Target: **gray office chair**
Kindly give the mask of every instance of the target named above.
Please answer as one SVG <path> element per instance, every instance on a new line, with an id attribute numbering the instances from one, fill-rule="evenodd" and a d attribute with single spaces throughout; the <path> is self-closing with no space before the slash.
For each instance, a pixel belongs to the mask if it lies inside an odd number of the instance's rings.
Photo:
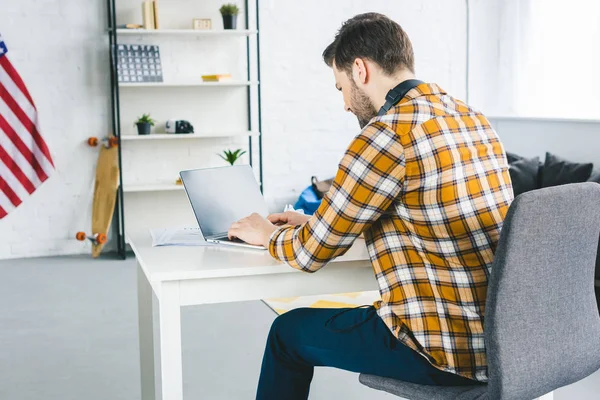
<path id="1" fill-rule="evenodd" d="M 420 385 L 369 375 L 360 375 L 359 380 L 366 386 L 412 400 L 530 400 L 546 394 L 545 398 L 551 398 L 553 390 L 580 380 L 600 369 L 600 319 L 594 292 L 594 271 L 600 226 L 600 186 L 596 183 L 581 183 L 543 189 L 522 194 L 513 201 L 505 221 L 489 281 L 485 320 L 484 324 L 489 372 L 489 381 L 487 385 L 452 387 Z"/>

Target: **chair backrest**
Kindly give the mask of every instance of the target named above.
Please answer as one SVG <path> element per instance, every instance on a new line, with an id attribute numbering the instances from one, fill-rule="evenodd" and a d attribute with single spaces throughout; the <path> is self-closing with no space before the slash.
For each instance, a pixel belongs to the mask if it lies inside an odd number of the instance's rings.
<path id="1" fill-rule="evenodd" d="M 489 281 L 485 320 L 485 333 L 489 372 L 488 392 L 491 399 L 532 399 L 582 379 L 600 368 L 600 319 L 594 293 L 594 272 L 600 227 L 600 186 L 596 183 L 584 183 L 547 188 L 522 194 L 513 201 L 505 220 Z"/>

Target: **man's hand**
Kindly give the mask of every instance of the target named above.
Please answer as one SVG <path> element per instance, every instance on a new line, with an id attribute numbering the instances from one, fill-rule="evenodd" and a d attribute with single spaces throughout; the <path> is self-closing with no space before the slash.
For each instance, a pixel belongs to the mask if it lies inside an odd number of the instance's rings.
<path id="1" fill-rule="evenodd" d="M 308 221 L 311 217 L 311 216 L 292 211 L 285 211 L 287 212 L 272 214 L 267 217 L 268 221 L 276 225 L 287 225 L 296 226 L 301 225 Z"/>
<path id="2" fill-rule="evenodd" d="M 270 236 L 278 227 L 274 225 L 266 219 L 254 212 L 253 214 L 237 222 L 233 223 L 228 232 L 228 238 L 237 238 L 251 245 L 261 245 L 268 248 Z"/>

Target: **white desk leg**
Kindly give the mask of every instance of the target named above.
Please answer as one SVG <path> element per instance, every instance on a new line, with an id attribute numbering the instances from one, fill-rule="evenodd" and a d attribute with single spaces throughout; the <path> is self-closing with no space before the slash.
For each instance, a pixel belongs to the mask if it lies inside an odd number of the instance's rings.
<path id="1" fill-rule="evenodd" d="M 138 303 L 138 318 L 139 328 L 140 360 L 141 384 L 141 396 L 142 400 L 155 400 L 155 372 L 154 349 L 153 303 L 153 294 L 151 286 L 146 277 L 141 267 L 138 262 L 137 269 Z"/>
<path id="2" fill-rule="evenodd" d="M 183 400 L 182 357 L 181 337 L 180 298 L 179 282 L 163 282 L 160 289 L 159 308 L 159 327 L 160 335 L 159 346 L 161 378 L 161 386 L 162 400 Z"/>

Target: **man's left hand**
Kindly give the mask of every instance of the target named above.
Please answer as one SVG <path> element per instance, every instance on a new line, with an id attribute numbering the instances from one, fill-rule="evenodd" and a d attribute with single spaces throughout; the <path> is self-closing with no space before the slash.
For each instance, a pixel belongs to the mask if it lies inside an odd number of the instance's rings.
<path id="1" fill-rule="evenodd" d="M 228 238 L 237 238 L 251 245 L 261 245 L 268 248 L 270 236 L 278 227 L 274 225 L 265 218 L 254 212 L 253 214 L 237 222 L 233 223 L 228 232 Z"/>

